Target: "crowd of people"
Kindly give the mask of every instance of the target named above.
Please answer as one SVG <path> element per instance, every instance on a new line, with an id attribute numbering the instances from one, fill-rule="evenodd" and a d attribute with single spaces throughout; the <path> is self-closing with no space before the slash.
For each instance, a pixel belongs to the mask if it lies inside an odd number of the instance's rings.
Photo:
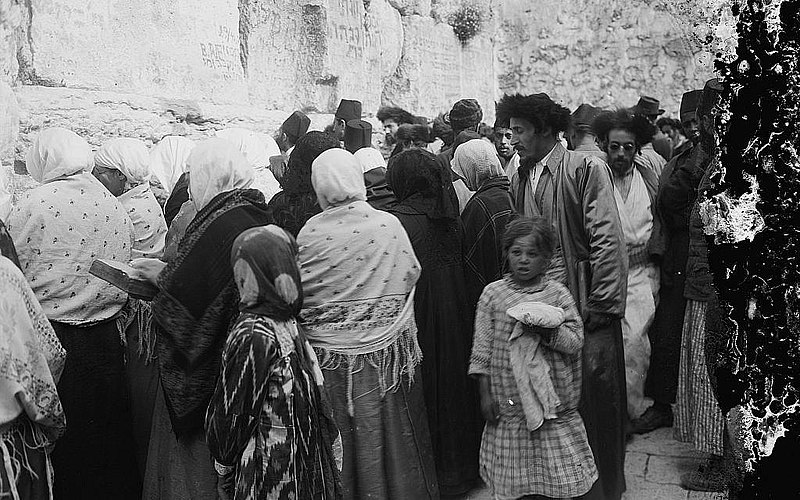
<path id="1" fill-rule="evenodd" d="M 625 490 L 625 447 L 630 436 L 674 426 L 675 437 L 709 456 L 701 468 L 682 478 L 687 490 L 722 491 L 728 487 L 727 436 L 713 371 L 706 366 L 705 335 L 720 315 L 698 208 L 716 150 L 714 131 L 721 87 L 711 79 L 704 88 L 684 93 L 678 119 L 664 118 L 658 100 L 644 95 L 633 107 L 603 110 L 584 102 L 573 113 L 544 94 L 505 95 L 497 102 L 494 127 L 486 125 L 478 101 L 464 98 L 432 121 L 392 106 L 377 111 L 385 140 L 373 148 L 373 131 L 357 100 L 342 100 L 330 127 L 312 132 L 308 116 L 295 111 L 273 136 L 236 127 L 199 142 L 168 135 L 151 148 L 135 138 L 111 138 L 96 151 L 75 132 L 57 127 L 40 130 L 26 156 L 27 172 L 39 184 L 19 198 L 0 197 L 0 418 L 1 494 L 30 499 L 432 499 L 462 496 L 484 481 L 496 499 L 574 498 L 619 500 Z M 130 264 L 130 278 L 157 290 L 151 298 L 130 293 L 88 272 L 97 259 Z"/>

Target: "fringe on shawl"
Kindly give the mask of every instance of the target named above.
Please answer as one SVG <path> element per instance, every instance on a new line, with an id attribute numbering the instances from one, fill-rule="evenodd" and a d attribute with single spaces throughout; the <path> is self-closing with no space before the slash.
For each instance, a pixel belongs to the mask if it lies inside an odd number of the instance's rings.
<path id="1" fill-rule="evenodd" d="M 395 341 L 385 348 L 377 351 L 365 354 L 350 354 L 328 350 L 318 347 L 314 348 L 318 358 L 320 367 L 324 370 L 336 370 L 346 367 L 347 371 L 347 393 L 348 411 L 350 416 L 354 416 L 354 405 L 352 393 L 353 387 L 353 375 L 360 372 L 368 364 L 378 371 L 378 380 L 382 398 L 388 392 L 395 392 L 406 378 L 409 389 L 413 383 L 416 366 L 421 362 L 423 356 L 417 340 L 417 329 L 413 316 L 398 335 Z"/>
<path id="2" fill-rule="evenodd" d="M 139 357 L 144 357 L 145 363 L 148 365 L 155 360 L 156 336 L 154 332 L 153 325 L 152 302 L 131 298 L 128 303 L 116 320 L 116 324 L 118 329 L 123 346 L 127 347 L 127 342 L 126 331 L 136 319 L 139 330 L 137 337 L 138 341 L 137 353 Z"/>
<path id="3" fill-rule="evenodd" d="M 49 499 L 53 500 L 53 471 L 50 455 L 47 449 L 51 443 L 42 430 L 24 417 L 20 417 L 13 423 L 9 429 L 0 434 L 0 454 L 2 458 L 5 475 L 8 479 L 10 491 L 6 491 L 0 486 L 0 498 L 5 498 L 10 495 L 13 500 L 22 500 L 16 486 L 20 475 L 24 471 L 28 473 L 33 480 L 40 480 L 39 474 L 31 467 L 28 455 L 28 450 L 40 450 L 45 456 L 45 479 L 48 487 Z"/>

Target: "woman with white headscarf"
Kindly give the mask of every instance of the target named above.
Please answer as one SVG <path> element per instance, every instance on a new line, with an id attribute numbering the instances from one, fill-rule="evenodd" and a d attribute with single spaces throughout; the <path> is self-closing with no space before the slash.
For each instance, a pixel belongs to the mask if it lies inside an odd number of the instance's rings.
<path id="1" fill-rule="evenodd" d="M 58 387 L 68 424 L 67 431 L 57 444 L 52 455 L 55 474 L 55 497 L 65 499 L 138 498 L 141 484 L 136 468 L 124 366 L 124 347 L 120 339 L 120 314 L 128 299 L 127 294 L 110 284 L 90 274 L 88 270 L 95 259 L 129 261 L 133 242 L 132 224 L 120 202 L 89 173 L 93 166 L 93 155 L 88 143 L 71 131 L 61 128 L 49 128 L 39 134 L 27 154 L 26 163 L 29 174 L 41 185 L 28 192 L 13 211 L 8 221 L 9 231 L 16 244 L 22 270 L 67 353 L 67 362 Z"/>
<path id="2" fill-rule="evenodd" d="M 408 237 L 397 218 L 368 205 L 361 166 L 351 153 L 339 148 L 326 150 L 313 161 L 311 180 L 323 212 L 311 217 L 297 236 L 304 300 L 302 315 L 308 339 L 317 352 L 344 449 L 342 480 L 346 499 L 364 498 L 397 499 L 431 499 L 439 496 L 418 366 L 421 358 L 413 307 L 413 291 L 420 273 L 420 267 Z"/>
<path id="3" fill-rule="evenodd" d="M 132 258 L 147 257 L 159 258 L 163 252 L 167 228 L 162 211 L 150 187 L 149 180 L 151 175 L 149 153 L 146 144 L 138 139 L 126 138 L 116 138 L 105 142 L 95 155 L 95 166 L 93 173 L 119 200 L 125 208 L 133 224 L 135 242 L 132 251 Z"/>
<path id="4" fill-rule="evenodd" d="M 252 188 L 257 189 L 263 193 L 267 203 L 281 190 L 281 186 L 270 169 L 269 157 L 281 154 L 280 149 L 274 139 L 268 135 L 240 128 L 227 128 L 217 132 L 217 136 L 233 143 L 245 157 L 255 172 Z"/>
<path id="5" fill-rule="evenodd" d="M 181 136 L 166 136 L 153 147 L 150 153 L 150 168 L 169 197 L 164 205 L 164 214 L 166 223 L 168 228 L 177 214 L 182 204 L 188 200 L 188 170 L 186 162 L 195 144 L 192 140 Z"/>
<path id="6" fill-rule="evenodd" d="M 237 313 L 239 298 L 230 261 L 231 247 L 237 236 L 246 229 L 269 224 L 263 194 L 251 187 L 254 175 L 246 160 L 233 144 L 218 137 L 198 143 L 187 160 L 190 175 L 189 190 L 192 204 L 197 211 L 178 247 L 177 255 L 168 263 L 153 259 L 140 259 L 131 263 L 144 277 L 158 286 L 159 290 L 153 301 L 153 311 L 158 333 L 156 343 L 161 382 L 153 417 L 153 424 L 147 461 L 143 499 L 216 499 L 217 474 L 205 439 L 204 418 L 219 375 L 222 350 L 230 326 Z"/>
<path id="7" fill-rule="evenodd" d="M 458 146 L 451 163 L 453 171 L 463 178 L 468 189 L 474 193 L 465 206 L 461 216 L 464 228 L 464 258 L 467 295 L 471 311 L 475 311 L 481 292 L 486 285 L 501 278 L 503 273 L 502 239 L 506 225 L 515 214 L 509 191 L 509 183 L 493 145 L 482 139 L 472 139 Z"/>

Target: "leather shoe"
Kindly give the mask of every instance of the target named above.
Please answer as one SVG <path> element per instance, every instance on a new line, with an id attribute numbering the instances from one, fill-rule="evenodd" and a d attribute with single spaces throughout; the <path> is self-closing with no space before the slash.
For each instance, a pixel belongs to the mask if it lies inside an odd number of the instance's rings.
<path id="1" fill-rule="evenodd" d="M 673 424 L 673 413 L 671 409 L 664 411 L 651 406 L 638 418 L 631 423 L 631 432 L 637 434 L 645 434 L 662 427 L 671 427 Z"/>

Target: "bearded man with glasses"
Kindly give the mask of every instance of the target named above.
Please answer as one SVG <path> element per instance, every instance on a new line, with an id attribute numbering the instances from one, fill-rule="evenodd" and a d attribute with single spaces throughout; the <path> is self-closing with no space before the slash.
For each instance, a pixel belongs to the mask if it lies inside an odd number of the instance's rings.
<path id="1" fill-rule="evenodd" d="M 632 420 L 641 416 L 650 402 L 644 399 L 644 386 L 649 364 L 651 349 L 648 331 L 655 315 L 659 286 L 658 251 L 661 232 L 661 221 L 656 207 L 659 179 L 654 171 L 636 160 L 642 146 L 651 140 L 656 130 L 648 118 L 629 109 L 621 109 L 601 114 L 593 121 L 593 129 L 608 156 L 608 160 L 612 173 L 614 197 L 619 213 L 628 254 L 628 268 L 625 316 L 622 320 L 622 333 L 624 345 L 628 416 Z"/>

